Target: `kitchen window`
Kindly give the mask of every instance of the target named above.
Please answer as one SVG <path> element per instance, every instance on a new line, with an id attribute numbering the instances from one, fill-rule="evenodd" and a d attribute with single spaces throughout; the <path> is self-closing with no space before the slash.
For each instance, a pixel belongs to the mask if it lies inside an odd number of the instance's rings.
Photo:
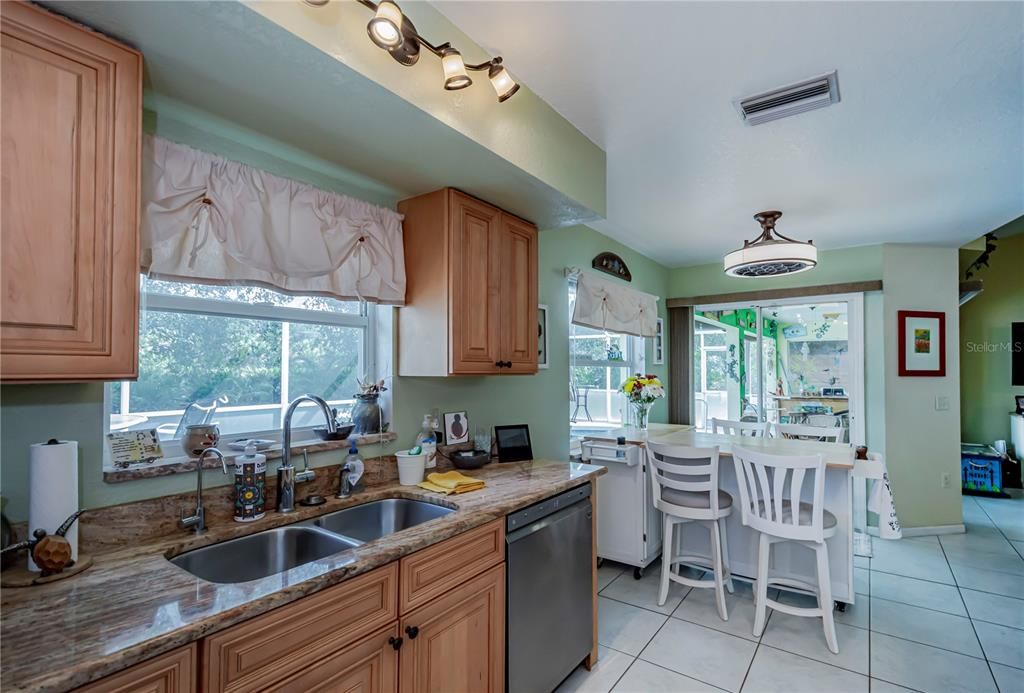
<path id="1" fill-rule="evenodd" d="M 166 457 L 180 454 L 173 444 L 187 407 L 193 419 L 200 409 L 216 407 L 212 417 L 225 440 L 249 437 L 278 437 L 287 404 L 300 394 L 313 393 L 325 399 L 344 418 L 352 409 L 358 379 L 374 373 L 375 305 L 313 296 L 292 296 L 255 286 L 218 286 L 155 280 L 142 276 L 138 381 L 111 383 L 107 394 L 110 431 L 158 429 Z M 299 407 L 292 420 L 295 430 L 323 424 L 318 408 L 308 403 Z"/>

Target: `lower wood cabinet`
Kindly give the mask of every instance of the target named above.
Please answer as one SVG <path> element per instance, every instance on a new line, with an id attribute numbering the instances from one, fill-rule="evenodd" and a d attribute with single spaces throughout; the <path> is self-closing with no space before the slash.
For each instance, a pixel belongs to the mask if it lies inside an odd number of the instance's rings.
<path id="1" fill-rule="evenodd" d="M 195 693 L 197 676 L 197 643 L 192 644 L 169 652 L 78 689 L 79 693 Z"/>
<path id="2" fill-rule="evenodd" d="M 401 622 L 404 639 L 400 653 L 400 690 L 405 693 L 498 693 L 504 690 L 505 666 L 505 565 L 500 564 L 405 616 Z"/>
<path id="3" fill-rule="evenodd" d="M 291 676 L 271 686 L 273 690 L 288 693 L 336 692 L 341 693 L 393 693 L 398 690 L 399 650 L 394 647 L 400 634 L 396 623 L 369 636 L 338 653 L 334 653 L 307 667 L 288 667 L 287 661 L 281 663 L 291 670 Z"/>

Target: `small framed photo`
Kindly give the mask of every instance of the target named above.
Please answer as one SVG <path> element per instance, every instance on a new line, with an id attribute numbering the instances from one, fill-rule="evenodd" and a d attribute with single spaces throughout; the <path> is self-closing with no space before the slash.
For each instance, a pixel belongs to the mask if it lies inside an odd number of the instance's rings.
<path id="1" fill-rule="evenodd" d="M 898 311 L 898 374 L 902 377 L 943 377 L 946 373 L 946 363 L 945 312 L 909 311 Z"/>
<path id="2" fill-rule="evenodd" d="M 467 413 L 464 411 L 445 413 L 443 416 L 445 440 L 445 445 L 454 445 L 467 442 L 470 437 L 470 431 Z"/>
<path id="3" fill-rule="evenodd" d="M 656 322 L 656 332 L 653 345 L 653 365 L 664 365 L 664 318 L 658 318 Z"/>
<path id="4" fill-rule="evenodd" d="M 538 306 L 538 369 L 546 369 L 549 367 L 548 358 L 548 306 L 542 304 Z"/>

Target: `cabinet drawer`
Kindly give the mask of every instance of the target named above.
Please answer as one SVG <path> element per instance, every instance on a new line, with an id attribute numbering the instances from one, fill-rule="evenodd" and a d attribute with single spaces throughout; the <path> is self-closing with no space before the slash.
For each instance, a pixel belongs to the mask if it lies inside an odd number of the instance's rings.
<path id="1" fill-rule="evenodd" d="M 398 615 L 397 602 L 398 564 L 392 563 L 383 567 L 206 638 L 203 642 L 205 691 L 252 691 L 264 689 L 281 679 L 337 652 L 354 641 L 396 620 Z"/>
<path id="2" fill-rule="evenodd" d="M 195 643 L 164 654 L 76 690 L 80 693 L 194 693 L 196 689 L 196 655 L 197 647 Z"/>
<path id="3" fill-rule="evenodd" d="M 505 553 L 504 534 L 504 520 L 499 519 L 401 559 L 400 610 L 403 614 L 428 602 L 494 565 L 503 561 Z"/>

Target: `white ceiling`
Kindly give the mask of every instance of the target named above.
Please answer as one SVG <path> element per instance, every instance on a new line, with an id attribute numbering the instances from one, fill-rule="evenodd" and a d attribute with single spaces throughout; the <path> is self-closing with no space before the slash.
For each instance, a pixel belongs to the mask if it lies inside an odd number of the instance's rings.
<path id="1" fill-rule="evenodd" d="M 1024 214 L 1024 3 L 940 2 L 936 3 L 828 2 L 498 2 L 473 0 L 433 2 L 444 14 L 485 48 L 501 54 L 513 73 L 607 152 L 608 220 L 594 226 L 670 267 L 714 261 L 760 231 L 751 215 L 764 208 L 784 211 L 778 230 L 826 249 L 889 242 L 959 245 Z M 753 128 L 741 123 L 733 100 L 837 68 L 842 101 L 832 107 Z"/>

